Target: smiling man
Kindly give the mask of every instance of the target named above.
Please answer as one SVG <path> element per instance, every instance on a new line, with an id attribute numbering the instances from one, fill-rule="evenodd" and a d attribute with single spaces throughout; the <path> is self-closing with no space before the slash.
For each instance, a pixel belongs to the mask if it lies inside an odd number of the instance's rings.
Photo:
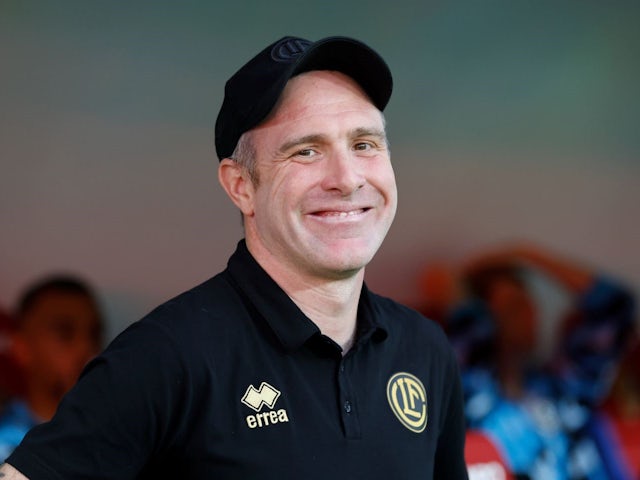
<path id="1" fill-rule="evenodd" d="M 381 244 L 393 220 L 398 200 L 382 113 L 391 95 L 392 81 L 388 66 L 376 52 L 354 38 L 332 37 L 315 42 L 287 36 L 264 49 L 229 79 L 216 125 L 220 183 L 243 216 L 245 236 L 222 273 L 161 306 L 122 333 L 97 360 L 88 367 L 51 422 L 33 430 L 1 469 L 7 479 L 83 478 L 280 479 L 371 478 L 466 479 L 462 398 L 456 362 L 442 330 L 415 312 L 367 290 L 363 273 Z"/>

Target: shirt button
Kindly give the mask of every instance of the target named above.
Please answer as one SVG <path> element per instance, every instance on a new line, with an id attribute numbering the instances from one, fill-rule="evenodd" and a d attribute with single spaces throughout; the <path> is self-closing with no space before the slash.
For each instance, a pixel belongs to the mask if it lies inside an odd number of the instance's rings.
<path id="1" fill-rule="evenodd" d="M 352 406 L 350 402 L 349 401 L 345 401 L 344 404 L 344 409 L 347 414 L 350 414 L 352 410 Z"/>
<path id="2" fill-rule="evenodd" d="M 344 364 L 340 364 L 340 369 L 339 367 L 340 372 L 344 372 L 345 371 L 345 367 Z"/>

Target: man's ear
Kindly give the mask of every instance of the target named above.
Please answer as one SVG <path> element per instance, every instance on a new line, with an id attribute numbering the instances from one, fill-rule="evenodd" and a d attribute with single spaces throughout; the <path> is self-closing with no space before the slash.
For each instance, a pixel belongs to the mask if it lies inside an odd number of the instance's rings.
<path id="1" fill-rule="evenodd" d="M 229 197 L 245 216 L 253 215 L 254 209 L 254 187 L 247 171 L 235 161 L 226 157 L 220 163 L 218 171 L 218 178 L 221 185 Z"/>

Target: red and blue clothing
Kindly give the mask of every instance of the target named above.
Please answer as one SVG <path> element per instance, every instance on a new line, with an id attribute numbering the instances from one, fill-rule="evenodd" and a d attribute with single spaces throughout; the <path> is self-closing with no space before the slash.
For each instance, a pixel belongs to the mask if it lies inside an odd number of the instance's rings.
<path id="1" fill-rule="evenodd" d="M 548 367 L 527 373 L 524 396 L 516 400 L 508 398 L 502 390 L 495 374 L 494 346 L 496 329 L 491 314 L 482 302 L 473 302 L 462 306 L 453 313 L 448 323 L 448 332 L 461 365 L 467 427 L 486 434 L 502 454 L 508 466 L 518 478 L 537 480 L 617 480 L 631 478 L 612 476 L 607 467 L 601 445 L 593 434 L 594 408 L 607 393 L 623 346 L 634 327 L 634 298 L 624 288 L 607 279 L 598 278 L 576 304 L 559 354 Z"/>
<path id="2" fill-rule="evenodd" d="M 6 459 L 22 440 L 28 431 L 40 422 L 30 410 L 25 402 L 17 400 L 13 400 L 6 405 L 0 416 L 0 465 Z"/>

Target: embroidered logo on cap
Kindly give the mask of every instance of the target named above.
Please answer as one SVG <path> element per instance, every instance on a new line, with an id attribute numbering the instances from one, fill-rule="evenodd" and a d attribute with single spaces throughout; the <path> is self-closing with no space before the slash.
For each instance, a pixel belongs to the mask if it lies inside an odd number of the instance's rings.
<path id="1" fill-rule="evenodd" d="M 426 428 L 427 422 L 427 398 L 425 389 L 421 381 L 415 376 L 411 374 L 403 372 L 397 372 L 389 380 L 387 384 L 387 398 L 390 406 L 395 415 L 404 426 L 415 433 L 420 433 Z"/>
<path id="2" fill-rule="evenodd" d="M 243 404 L 249 407 L 258 413 L 254 415 L 247 415 L 246 422 L 249 428 L 254 429 L 289 421 L 287 413 L 285 409 L 273 410 L 276 403 L 281 394 L 281 392 L 266 382 L 262 382 L 258 390 L 251 384 L 247 389 L 241 400 Z M 265 404 L 271 410 L 260 413 Z"/>
<path id="3" fill-rule="evenodd" d="M 287 38 L 289 39 L 284 39 L 276 44 L 271 51 L 271 56 L 273 60 L 280 62 L 291 63 L 309 47 L 312 42 L 303 39 L 293 38 Z"/>

